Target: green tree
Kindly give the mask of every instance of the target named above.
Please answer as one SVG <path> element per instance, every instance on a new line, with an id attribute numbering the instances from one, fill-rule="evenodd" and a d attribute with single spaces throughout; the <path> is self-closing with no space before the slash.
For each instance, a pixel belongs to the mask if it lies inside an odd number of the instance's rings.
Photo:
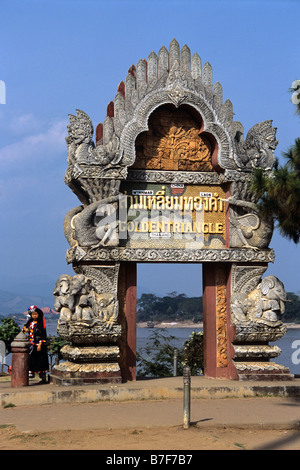
<path id="1" fill-rule="evenodd" d="M 285 237 L 299 244 L 300 237 L 300 137 L 295 142 L 295 143 L 284 156 L 287 160 L 286 164 L 280 167 L 277 165 L 271 174 L 267 174 L 261 169 L 254 170 L 252 189 L 258 199 L 258 206 L 259 214 L 263 217 L 268 217 L 272 216 L 277 223 L 281 234 Z"/>
<path id="2" fill-rule="evenodd" d="M 4 341 L 8 353 L 12 352 L 11 351 L 11 344 L 17 335 L 21 330 L 17 323 L 16 322 L 13 318 L 7 318 L 3 317 L 5 318 L 1 318 L 0 331 L 0 340 Z"/>
<path id="3" fill-rule="evenodd" d="M 287 296 L 287 297 L 289 301 L 286 305 L 285 311 L 283 317 L 283 321 L 289 323 L 295 323 L 299 324 L 300 322 L 300 297 L 293 293 L 289 292 L 288 291 Z"/>
<path id="4" fill-rule="evenodd" d="M 184 343 L 182 353 L 182 363 L 189 366 L 191 370 L 191 375 L 198 375 L 204 372 L 204 367 L 203 342 L 203 332 L 193 332 L 190 336 Z"/>
<path id="5" fill-rule="evenodd" d="M 201 321 L 203 314 L 202 297 L 197 297 L 189 298 L 184 294 L 177 294 L 177 292 L 172 292 L 163 297 L 157 297 L 153 294 L 142 294 L 140 298 L 137 301 L 137 321 L 155 321 L 159 322 L 164 321 Z"/>
<path id="6" fill-rule="evenodd" d="M 267 174 L 261 169 L 256 169 L 253 176 L 252 189 L 258 201 L 258 208 L 259 212 L 262 217 L 268 217 L 272 216 L 278 227 L 282 235 L 298 244 L 300 240 L 300 138 L 297 138 L 288 151 L 283 154 L 287 162 L 283 166 L 279 166 L 277 159 L 273 171 Z M 293 102 L 297 105 L 297 114 L 300 114 L 300 81 L 293 82 L 292 89 L 294 89 L 293 98 L 296 92 L 296 98 Z"/>
<path id="7" fill-rule="evenodd" d="M 144 348 L 137 353 L 137 375 L 140 377 L 168 377 L 173 375 L 174 363 L 174 353 L 177 349 L 177 375 L 182 375 L 183 371 L 183 366 L 187 365 L 190 367 L 192 375 L 198 375 L 203 373 L 204 367 L 203 344 L 203 332 L 193 332 L 190 336 L 184 343 L 182 348 L 177 348 L 171 344 L 177 337 L 171 335 L 163 329 L 156 329 L 149 337 Z"/>
<path id="8" fill-rule="evenodd" d="M 143 293 L 139 299 L 137 301 L 137 317 L 138 321 L 143 321 L 152 320 L 154 315 L 155 315 L 156 309 L 156 305 L 159 299 L 158 297 L 157 297 L 153 294 L 147 294 Z"/>

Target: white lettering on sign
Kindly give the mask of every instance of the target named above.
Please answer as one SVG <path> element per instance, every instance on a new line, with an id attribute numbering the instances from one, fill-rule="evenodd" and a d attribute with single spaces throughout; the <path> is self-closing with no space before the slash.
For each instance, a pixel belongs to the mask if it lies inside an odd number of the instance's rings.
<path id="1" fill-rule="evenodd" d="M 151 232 L 150 234 L 150 238 L 169 238 L 171 237 L 171 233 L 155 232 Z"/>
<path id="2" fill-rule="evenodd" d="M 153 190 L 132 190 L 132 195 L 152 195 L 154 194 Z"/>

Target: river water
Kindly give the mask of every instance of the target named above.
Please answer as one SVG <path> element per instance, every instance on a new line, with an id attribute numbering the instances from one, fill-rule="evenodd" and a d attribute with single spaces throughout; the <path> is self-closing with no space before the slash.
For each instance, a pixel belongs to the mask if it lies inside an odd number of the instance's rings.
<path id="1" fill-rule="evenodd" d="M 281 355 L 273 360 L 272 361 L 285 366 L 289 368 L 291 374 L 300 374 L 300 328 L 287 329 L 287 333 L 278 341 L 270 344 L 277 345 L 282 351 Z M 189 338 L 193 331 L 198 332 L 203 330 L 199 328 L 185 328 L 175 327 L 169 328 L 165 327 L 164 330 L 167 335 L 173 336 L 176 338 L 171 343 L 173 347 L 181 348 L 185 340 Z M 137 327 L 137 351 L 144 347 L 149 337 L 156 328 L 143 328 Z M 49 324 L 47 327 L 48 334 L 56 335 L 56 324 Z"/>
<path id="2" fill-rule="evenodd" d="M 277 345 L 282 351 L 281 355 L 273 360 L 271 361 L 285 366 L 289 368 L 291 374 L 300 374 L 300 328 L 293 329 L 288 329 L 286 334 L 279 340 L 269 345 Z M 202 331 L 202 329 L 184 328 L 171 327 L 173 328 L 166 328 L 167 333 L 177 338 L 170 343 L 175 347 L 181 348 L 185 340 L 191 335 L 193 331 L 197 332 Z M 137 328 L 137 351 L 144 346 L 148 338 L 153 331 L 153 329 L 147 328 Z"/>
<path id="3" fill-rule="evenodd" d="M 300 374 L 300 328 L 290 328 L 282 338 L 276 342 L 270 343 L 278 346 L 282 351 L 281 355 L 273 360 L 272 361 L 285 366 L 289 368 L 291 374 Z M 179 350 L 183 345 L 184 341 L 189 338 L 193 331 L 197 332 L 202 331 L 202 329 L 196 328 L 186 328 L 175 327 L 169 328 L 165 327 L 164 330 L 167 335 L 174 336 L 175 339 L 171 341 L 172 346 L 177 347 Z M 144 347 L 149 337 L 157 329 L 149 328 L 145 328 L 137 327 L 137 351 Z M 47 335 L 57 335 L 57 322 L 52 321 L 47 323 Z M 11 364 L 11 353 L 6 358 L 5 363 L 9 365 Z"/>

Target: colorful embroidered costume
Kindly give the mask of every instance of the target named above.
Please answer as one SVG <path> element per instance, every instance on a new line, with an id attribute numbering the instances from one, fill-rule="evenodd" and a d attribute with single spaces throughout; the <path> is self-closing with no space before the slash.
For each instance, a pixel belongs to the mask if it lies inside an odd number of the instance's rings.
<path id="1" fill-rule="evenodd" d="M 39 308 L 34 305 L 29 307 L 28 311 L 30 316 L 30 318 L 24 326 L 22 330 L 29 334 L 29 340 L 31 344 L 29 359 L 29 372 L 30 376 L 34 376 L 34 372 L 38 372 L 41 379 L 44 384 L 46 381 L 46 373 L 49 369 L 49 365 L 47 349 L 47 337 L 45 321 L 43 313 Z"/>

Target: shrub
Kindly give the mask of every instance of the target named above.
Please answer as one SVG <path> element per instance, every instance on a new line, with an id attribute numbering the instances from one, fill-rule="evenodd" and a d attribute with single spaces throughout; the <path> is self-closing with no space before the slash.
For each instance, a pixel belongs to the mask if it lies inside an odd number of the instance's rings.
<path id="1" fill-rule="evenodd" d="M 146 342 L 146 346 L 137 353 L 137 375 L 140 377 L 165 377 L 173 375 L 174 361 L 174 351 L 177 349 L 177 375 L 182 375 L 184 366 L 189 365 L 192 375 L 198 375 L 202 374 L 204 369 L 203 348 L 203 332 L 193 332 L 190 336 L 184 343 L 182 349 L 175 348 L 171 343 L 177 338 L 171 335 L 163 329 L 155 329 Z"/>
<path id="2" fill-rule="evenodd" d="M 177 338 L 176 337 L 168 334 L 162 329 L 155 329 L 146 342 L 146 346 L 137 353 L 137 375 L 141 377 L 167 377 L 173 375 L 174 353 L 176 348 L 169 343 Z M 181 353 L 179 349 L 178 354 L 178 365 L 177 367 L 178 375 L 182 375 L 181 358 Z"/>
<path id="3" fill-rule="evenodd" d="M 190 367 L 192 375 L 198 375 L 203 373 L 204 367 L 203 344 L 203 332 L 193 332 L 190 336 L 184 343 L 182 353 L 182 361 L 184 366 L 187 365 Z"/>
<path id="4" fill-rule="evenodd" d="M 11 351 L 11 344 L 15 338 L 21 330 L 17 323 L 16 322 L 13 318 L 5 318 L 5 317 L 1 319 L 0 330 L 0 340 L 4 341 L 8 353 L 12 352 Z"/>
<path id="5" fill-rule="evenodd" d="M 61 359 L 62 359 L 61 350 L 64 345 L 69 343 L 67 341 L 63 339 L 59 336 L 54 336 L 50 335 L 47 337 L 48 345 L 48 353 L 51 359 L 51 368 L 52 366 L 52 358 L 55 357 L 55 364 L 58 364 Z"/>

